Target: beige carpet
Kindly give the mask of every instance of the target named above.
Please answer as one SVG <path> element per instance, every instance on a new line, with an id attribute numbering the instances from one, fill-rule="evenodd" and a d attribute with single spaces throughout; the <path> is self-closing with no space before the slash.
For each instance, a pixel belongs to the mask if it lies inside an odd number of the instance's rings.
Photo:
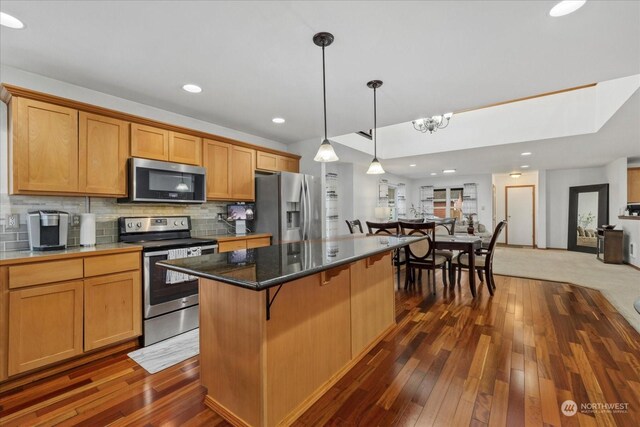
<path id="1" fill-rule="evenodd" d="M 640 295 L 640 271 L 626 265 L 605 264 L 597 260 L 595 255 L 570 251 L 552 250 L 544 250 L 498 247 L 494 259 L 494 270 L 496 274 L 562 282 L 578 285 L 600 290 L 607 299 L 628 321 L 634 328 L 640 332 L 640 315 L 634 308 L 633 303 Z"/>

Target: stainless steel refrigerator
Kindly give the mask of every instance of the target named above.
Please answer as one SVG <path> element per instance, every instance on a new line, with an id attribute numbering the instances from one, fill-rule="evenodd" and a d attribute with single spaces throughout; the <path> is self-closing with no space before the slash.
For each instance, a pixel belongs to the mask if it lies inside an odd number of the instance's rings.
<path id="1" fill-rule="evenodd" d="M 273 175 L 261 175 L 256 177 L 256 209 L 255 232 L 272 233 L 273 243 L 292 242 L 303 240 L 318 239 L 322 238 L 322 219 L 321 210 L 322 192 L 320 178 L 309 175 L 285 172 L 281 172 Z"/>

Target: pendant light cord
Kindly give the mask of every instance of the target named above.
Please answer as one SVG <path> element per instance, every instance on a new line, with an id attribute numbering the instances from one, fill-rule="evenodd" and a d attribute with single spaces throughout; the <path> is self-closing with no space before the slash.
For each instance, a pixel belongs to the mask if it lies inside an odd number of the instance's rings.
<path id="1" fill-rule="evenodd" d="M 326 89 L 325 68 L 325 47 L 323 44 L 322 48 L 322 52 L 323 74 L 323 95 L 324 117 L 324 134 L 325 138 L 323 139 L 327 140 L 327 123 L 326 102 Z"/>
<path id="2" fill-rule="evenodd" d="M 374 91 L 374 128 L 373 132 L 374 144 L 374 158 L 377 159 L 377 119 L 376 98 L 376 88 L 375 85 L 373 89 Z"/>

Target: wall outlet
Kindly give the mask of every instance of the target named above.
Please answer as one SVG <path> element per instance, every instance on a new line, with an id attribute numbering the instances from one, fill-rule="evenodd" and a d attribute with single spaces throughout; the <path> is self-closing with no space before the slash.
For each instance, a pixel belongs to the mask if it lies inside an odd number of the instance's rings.
<path id="1" fill-rule="evenodd" d="M 218 213 L 217 215 L 217 219 L 218 221 L 222 221 L 226 219 L 224 213 Z"/>
<path id="2" fill-rule="evenodd" d="M 72 214 L 74 215 L 71 215 L 71 224 L 74 226 L 79 226 L 80 224 L 80 216 L 76 214 Z"/>
<path id="3" fill-rule="evenodd" d="M 8 214 L 6 215 L 5 226 L 5 231 L 18 231 L 19 229 L 19 214 L 15 213 L 16 214 Z"/>

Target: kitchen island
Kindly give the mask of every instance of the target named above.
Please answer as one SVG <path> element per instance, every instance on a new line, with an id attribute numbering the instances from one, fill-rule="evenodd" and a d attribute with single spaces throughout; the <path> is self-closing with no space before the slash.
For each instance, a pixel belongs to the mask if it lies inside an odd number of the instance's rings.
<path id="1" fill-rule="evenodd" d="M 374 346 L 378 343 L 395 324 L 392 251 L 426 237 L 349 236 L 325 240 L 296 242 L 246 250 L 188 258 L 158 263 L 167 268 L 200 277 L 200 354 L 201 382 L 207 389 L 205 403 L 234 425 L 266 426 L 287 425 L 296 419 Z"/>

